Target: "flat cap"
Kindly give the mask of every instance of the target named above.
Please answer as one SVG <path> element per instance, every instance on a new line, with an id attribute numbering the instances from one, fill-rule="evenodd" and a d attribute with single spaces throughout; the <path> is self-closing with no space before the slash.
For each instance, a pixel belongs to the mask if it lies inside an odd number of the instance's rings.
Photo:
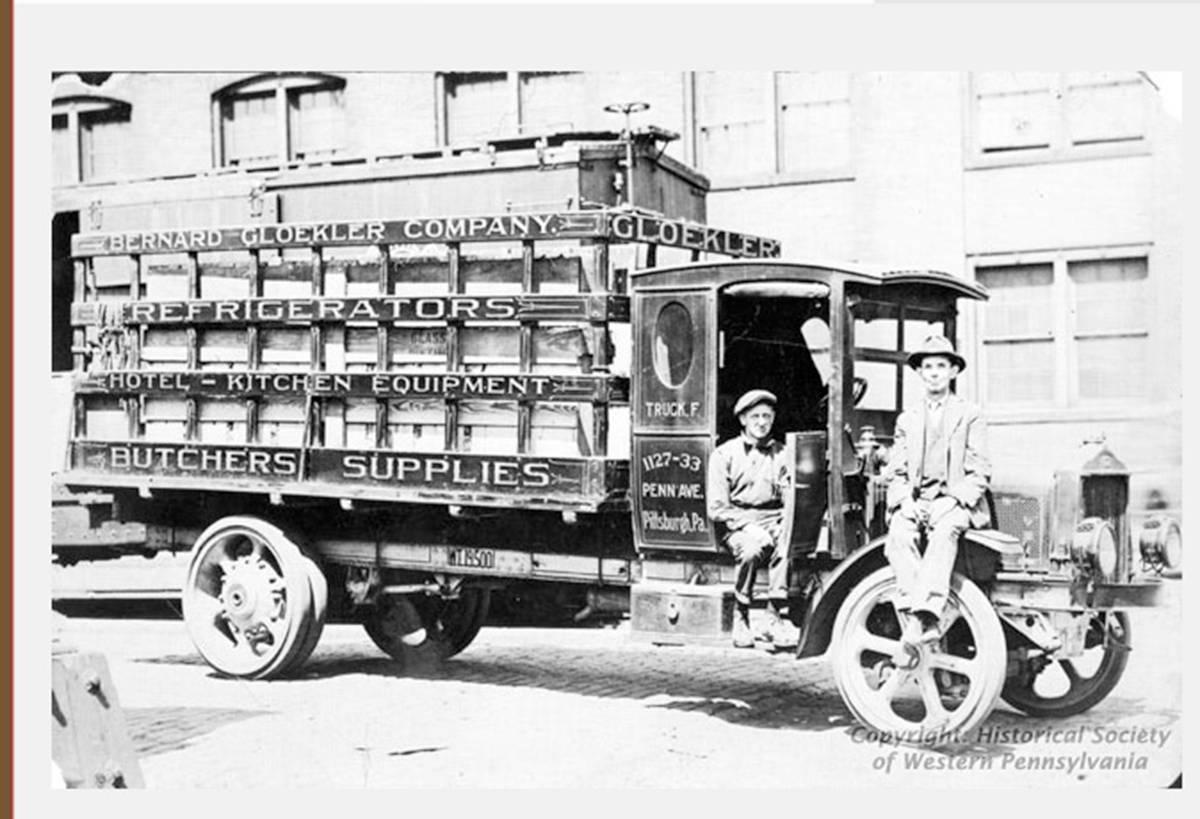
<path id="1" fill-rule="evenodd" d="M 773 407 L 777 404 L 777 399 L 775 395 L 767 390 L 759 389 L 753 389 L 743 394 L 736 403 L 733 412 L 734 416 L 739 416 L 746 411 L 761 403 L 768 403 Z"/>

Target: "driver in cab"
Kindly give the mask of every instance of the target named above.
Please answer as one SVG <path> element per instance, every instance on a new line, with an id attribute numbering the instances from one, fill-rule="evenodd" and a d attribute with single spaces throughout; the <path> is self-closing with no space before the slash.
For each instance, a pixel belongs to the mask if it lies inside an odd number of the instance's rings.
<path id="1" fill-rule="evenodd" d="M 788 596 L 788 544 L 783 542 L 784 526 L 783 516 L 785 492 L 792 486 L 791 466 L 787 461 L 783 444 L 771 437 L 775 416 L 776 396 L 767 390 L 753 389 L 740 396 L 733 409 L 742 429 L 742 433 L 718 446 L 710 459 L 707 490 L 707 513 L 715 525 L 720 542 L 730 551 L 736 561 L 733 645 L 738 648 L 754 648 L 756 638 L 776 648 L 796 646 L 798 631 L 782 617 Z M 749 618 L 757 570 L 765 565 L 768 575 L 766 627 L 757 635 L 752 632 Z"/>

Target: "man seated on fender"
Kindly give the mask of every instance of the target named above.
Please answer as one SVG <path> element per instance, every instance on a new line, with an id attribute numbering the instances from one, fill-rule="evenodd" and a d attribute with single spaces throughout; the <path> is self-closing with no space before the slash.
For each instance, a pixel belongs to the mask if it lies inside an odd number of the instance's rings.
<path id="1" fill-rule="evenodd" d="M 766 565 L 768 571 L 768 624 L 758 638 L 777 647 L 795 646 L 798 635 L 796 629 L 781 616 L 788 594 L 788 543 L 782 543 L 784 494 L 792 485 L 791 467 L 784 455 L 784 445 L 770 437 L 775 418 L 776 396 L 767 390 L 749 390 L 735 404 L 734 413 L 742 427 L 742 434 L 716 447 L 710 460 L 707 490 L 707 510 L 722 543 L 736 559 L 734 647 L 751 649 L 756 642 L 748 619 L 758 567 Z"/>
<path id="2" fill-rule="evenodd" d="M 906 620 L 905 639 L 911 642 L 932 642 L 940 638 L 942 616 L 948 594 L 960 534 L 967 529 L 987 527 L 990 521 L 985 495 L 991 470 L 986 453 L 986 425 L 978 406 L 948 391 L 951 383 L 967 365 L 945 336 L 928 336 L 921 348 L 908 356 L 907 365 L 917 371 L 925 385 L 925 398 L 918 406 L 899 415 L 888 470 L 887 507 L 891 515 L 885 553 L 896 575 L 899 597 L 896 609 L 914 615 Z M 923 532 L 928 540 L 923 556 L 917 546 Z"/>

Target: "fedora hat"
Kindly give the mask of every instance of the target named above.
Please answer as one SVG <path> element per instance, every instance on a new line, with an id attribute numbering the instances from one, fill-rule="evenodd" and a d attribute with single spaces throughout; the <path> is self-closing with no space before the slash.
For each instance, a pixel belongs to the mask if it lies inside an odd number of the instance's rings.
<path id="1" fill-rule="evenodd" d="M 753 389 L 745 393 L 739 398 L 734 407 L 733 414 L 739 416 L 746 411 L 761 403 L 767 403 L 773 407 L 777 404 L 777 397 L 772 393 L 763 389 Z"/>
<path id="2" fill-rule="evenodd" d="M 927 357 L 938 356 L 946 358 L 958 367 L 960 371 L 966 369 L 966 360 L 957 354 L 951 341 L 942 335 L 930 335 L 924 341 L 919 349 L 911 353 L 907 359 L 908 366 L 915 370 L 921 366 L 921 362 Z"/>

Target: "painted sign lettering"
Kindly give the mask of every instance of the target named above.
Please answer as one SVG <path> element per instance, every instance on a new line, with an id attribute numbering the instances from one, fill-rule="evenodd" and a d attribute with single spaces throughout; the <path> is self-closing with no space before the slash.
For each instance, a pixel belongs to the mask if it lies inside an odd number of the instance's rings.
<path id="1" fill-rule="evenodd" d="M 329 457 L 336 454 L 322 450 L 314 454 L 314 466 L 322 475 L 340 469 L 337 479 L 343 481 L 364 481 L 380 483 L 438 486 L 516 488 L 544 488 L 550 485 L 553 476 L 550 464 L 543 460 L 518 461 L 480 456 L 405 454 L 366 452 L 336 452 L 337 462 L 336 468 Z"/>
<path id="2" fill-rule="evenodd" d="M 78 257 L 106 255 L 131 255 L 299 247 L 318 247 L 514 240 L 609 238 L 627 242 L 643 242 L 738 257 L 778 257 L 781 245 L 777 240 L 713 228 L 691 222 L 623 212 L 580 212 L 451 217 L 395 220 L 375 220 L 266 224 L 208 228 L 80 234 L 72 239 L 72 253 Z"/>
<path id="3" fill-rule="evenodd" d="M 500 375 L 464 373 L 387 373 L 154 371 L 133 370 L 93 373 L 77 387 L 77 393 L 86 394 L 195 395 L 233 397 L 287 396 L 409 398 L 435 397 L 557 401 L 623 401 L 628 397 L 628 379 L 614 376 L 587 376 L 522 374 Z"/>
<path id="4" fill-rule="evenodd" d="M 779 256 L 781 244 L 776 240 L 712 228 L 704 225 L 629 213 L 617 213 L 609 216 L 610 231 L 614 237 L 625 241 L 651 243 L 731 256 L 771 258 Z"/>
<path id="5" fill-rule="evenodd" d="M 274 449 L 243 447 L 124 443 L 86 446 L 84 450 L 85 464 L 112 473 L 248 477 L 295 479 L 298 475 L 300 460 L 299 451 L 294 449 Z"/>
<path id="6" fill-rule="evenodd" d="M 356 321 L 582 320 L 586 321 L 627 320 L 629 315 L 628 297 L 585 295 L 480 296 L 327 298 L 210 300 L 128 301 L 121 304 L 121 318 L 127 324 L 167 325 L 174 324 L 295 324 Z M 97 301 L 72 304 L 72 320 L 75 325 L 93 324 L 104 320 L 104 312 Z"/>
<path id="7" fill-rule="evenodd" d="M 640 438 L 635 442 L 635 509 L 639 540 L 647 544 L 688 548 L 709 548 L 709 525 L 706 510 L 705 442 L 698 439 Z"/>
<path id="8" fill-rule="evenodd" d="M 601 212 L 588 213 L 512 214 L 395 220 L 263 224 L 217 228 L 84 234 L 73 237 L 72 250 L 75 256 L 138 254 L 317 246 L 378 245 L 387 244 L 598 237 L 604 228 Z"/>
<path id="9" fill-rule="evenodd" d="M 302 480 L 331 484 L 404 488 L 421 492 L 438 491 L 564 493 L 578 496 L 589 488 L 584 476 L 589 467 L 588 459 L 576 459 L 439 453 L 412 453 L 365 450 L 313 449 L 302 454 L 301 449 L 265 446 L 185 443 L 179 444 L 79 441 L 72 443 L 72 463 L 76 469 L 131 476 L 258 479 L 268 484 L 281 485 Z M 621 487 L 597 487 L 604 491 Z"/>
<path id="10" fill-rule="evenodd" d="M 701 405 L 699 401 L 644 401 L 645 416 L 649 419 L 680 418 L 693 418 L 700 415 Z"/>

